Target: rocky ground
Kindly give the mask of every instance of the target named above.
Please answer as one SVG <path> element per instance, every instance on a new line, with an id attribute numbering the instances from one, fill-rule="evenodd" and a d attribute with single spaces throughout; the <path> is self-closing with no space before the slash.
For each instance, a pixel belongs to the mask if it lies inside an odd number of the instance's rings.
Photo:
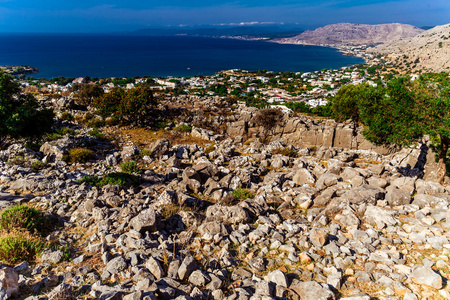
<path id="1" fill-rule="evenodd" d="M 406 166 L 404 158 L 415 149 L 405 149 L 391 155 L 382 155 L 370 150 L 347 149 L 327 146 L 301 147 L 285 144 L 276 140 L 264 145 L 252 137 L 220 135 L 197 127 L 182 135 L 201 137 L 206 144 L 181 144 L 162 138 L 146 146 L 148 155 L 139 156 L 141 149 L 126 135 L 119 144 L 110 144 L 94 140 L 85 133 L 89 130 L 70 121 L 60 124 L 80 129 L 77 134 L 44 144 L 38 153 L 14 143 L 0 153 L 0 204 L 3 209 L 22 202 L 44 211 L 58 219 L 58 225 L 46 239 L 55 242 L 60 248 L 46 249 L 35 262 L 25 262 L 0 268 L 0 299 L 7 299 L 11 294 L 17 299 L 318 299 L 450 299 L 450 288 L 446 285 L 450 274 L 450 236 L 449 190 L 435 182 L 423 180 L 423 170 Z M 79 181 L 85 176 L 100 176 L 119 171 L 121 162 L 133 159 L 137 161 L 143 172 L 133 174 L 141 179 L 136 187 L 112 185 L 97 188 Z M 64 152 L 71 147 L 93 145 L 103 148 L 91 162 L 82 164 L 68 164 L 62 160 Z M 37 159 L 46 162 L 38 171 L 30 166 Z M 244 110 L 235 112 L 247 116 L 255 110 Z M 234 122 L 244 122 L 237 116 Z"/>

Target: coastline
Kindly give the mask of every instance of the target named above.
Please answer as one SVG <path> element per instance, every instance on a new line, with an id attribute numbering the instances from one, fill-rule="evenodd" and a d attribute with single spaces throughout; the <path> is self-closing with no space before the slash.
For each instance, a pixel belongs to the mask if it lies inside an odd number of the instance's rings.
<path id="1" fill-rule="evenodd" d="M 0 70 L 1 69 L 8 74 L 15 76 L 26 75 L 39 73 L 39 70 L 36 68 L 31 66 L 23 65 L 3 65 L 5 66 L 0 66 Z"/>
<path id="2" fill-rule="evenodd" d="M 313 46 L 329 48 L 335 49 L 339 52 L 346 56 L 358 57 L 364 60 L 364 63 L 368 63 L 369 58 L 370 54 L 365 51 L 366 49 L 373 46 L 363 45 L 358 45 L 336 44 L 316 44 L 304 42 L 296 42 L 298 43 L 279 41 L 281 40 L 272 39 L 274 40 L 267 40 L 267 42 L 275 43 L 279 44 L 296 45 L 309 46 Z"/>
<path id="3" fill-rule="evenodd" d="M 33 66 L 41 72 L 36 74 L 35 78 L 70 77 L 80 77 L 89 76 L 94 78 L 147 76 L 156 77 L 188 77 L 200 75 L 211 76 L 221 71 L 231 69 L 283 71 L 292 72 L 311 72 L 323 69 L 337 69 L 363 63 L 364 59 L 353 55 L 356 59 L 345 58 L 349 54 L 342 51 L 338 53 L 329 47 L 313 45 L 301 49 L 287 44 L 283 47 L 270 46 L 273 40 L 261 39 L 250 39 L 246 37 L 232 38 L 228 36 L 214 37 L 187 37 L 183 36 L 167 37 L 120 37 L 126 40 L 125 46 L 120 48 L 121 52 L 129 54 L 117 56 L 118 50 L 110 47 L 94 48 L 100 41 L 107 45 L 117 43 L 114 36 L 90 37 L 70 36 L 57 36 L 58 45 L 76 44 L 67 53 L 65 47 L 57 47 L 46 52 L 48 36 L 34 36 L 28 40 L 6 37 L 16 43 L 9 42 L 4 38 L 5 44 L 18 46 L 4 48 L 3 52 L 5 65 L 17 60 Z M 20 53 L 19 43 L 30 45 L 39 50 L 42 55 L 30 57 L 27 53 Z M 83 59 L 77 64 L 72 63 L 71 56 L 75 56 Z M 189 50 L 187 54 L 181 53 L 184 44 Z M 8 58 L 9 53 L 14 53 L 14 60 Z M 36 70 L 27 74 L 37 73 Z M 51 40 L 56 40 L 52 35 Z M 191 38 L 196 39 L 192 43 Z M 256 43 L 244 43 L 244 41 Z M 157 49 L 152 45 L 158 45 Z M 100 57 L 98 50 L 102 53 Z"/>

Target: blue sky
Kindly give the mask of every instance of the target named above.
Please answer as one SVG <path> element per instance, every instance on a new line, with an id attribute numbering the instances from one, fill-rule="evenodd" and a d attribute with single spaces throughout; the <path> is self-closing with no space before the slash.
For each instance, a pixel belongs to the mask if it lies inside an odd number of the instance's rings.
<path id="1" fill-rule="evenodd" d="M 411 24 L 416 26 L 439 25 L 450 23 L 450 0 L 341 0 L 337 1 L 319 0 L 273 0 L 243 1 L 193 0 L 124 0 L 79 0 L 75 1 L 61 0 L 0 0 L 0 32 L 120 32 L 152 27 L 185 26 L 255 22 L 297 23 L 307 29 L 334 23 L 343 22 L 374 24 L 397 22 Z"/>

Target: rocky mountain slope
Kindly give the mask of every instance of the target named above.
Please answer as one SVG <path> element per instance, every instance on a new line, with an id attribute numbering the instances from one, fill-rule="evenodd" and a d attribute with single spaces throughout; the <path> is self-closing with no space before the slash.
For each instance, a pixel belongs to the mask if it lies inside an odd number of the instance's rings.
<path id="1" fill-rule="evenodd" d="M 390 155 L 382 155 L 373 151 L 320 145 L 321 137 L 316 147 L 297 147 L 277 141 L 262 145 L 255 137 L 238 135 L 240 129 L 256 134 L 259 130 L 252 124 L 253 108 L 238 108 L 230 119 L 234 135 L 226 136 L 201 128 L 194 128 L 180 137 L 191 137 L 204 142 L 179 143 L 162 138 L 138 148 L 129 134 L 115 146 L 89 136 L 89 129 L 71 121 L 61 121 L 59 126 L 76 129 L 76 133 L 45 143 L 37 153 L 17 143 L 0 152 L 0 208 L 26 203 L 48 213 L 59 223 L 45 239 L 57 245 L 42 252 L 36 262 L 22 262 L 0 266 L 0 294 L 3 300 L 14 294 L 18 299 L 230 299 L 296 299 L 305 300 L 328 299 L 436 299 L 450 297 L 449 276 L 450 233 L 449 192 L 448 188 L 422 178 L 425 147 L 405 149 Z M 121 163 L 135 159 L 143 172 L 133 172 L 139 183 L 131 187 L 107 184 L 102 187 L 79 181 L 86 176 L 99 178 L 121 170 Z M 101 147 L 105 143 L 104 147 L 91 162 L 68 164 L 61 160 L 70 147 Z M 319 122 L 301 116 L 295 122 L 309 125 L 300 129 L 304 135 L 310 127 L 316 133 Z M 46 161 L 36 169 L 36 160 Z M 333 132 L 325 124 L 321 131 Z M 198 105 L 211 101 L 201 98 Z M 285 116 L 285 124 L 291 121 Z"/>
<path id="2" fill-rule="evenodd" d="M 424 30 L 410 25 L 397 23 L 389 24 L 369 25 L 363 24 L 339 23 L 318 28 L 312 31 L 306 31 L 295 37 L 275 40 L 276 42 L 294 44 L 317 45 L 374 45 L 387 42 L 395 39 L 407 37 L 412 37 L 423 32 Z"/>
<path id="3" fill-rule="evenodd" d="M 434 27 L 416 36 L 394 40 L 367 50 L 370 53 L 387 55 L 388 58 L 392 60 L 394 65 L 400 66 L 402 65 L 407 66 L 416 71 L 421 70 L 435 72 L 450 72 L 450 24 Z"/>

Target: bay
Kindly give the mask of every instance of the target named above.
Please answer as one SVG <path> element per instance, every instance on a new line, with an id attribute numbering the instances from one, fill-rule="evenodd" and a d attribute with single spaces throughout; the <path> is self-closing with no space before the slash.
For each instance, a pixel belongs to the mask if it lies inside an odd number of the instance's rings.
<path id="1" fill-rule="evenodd" d="M 36 68 L 41 72 L 29 75 L 38 78 L 48 78 L 60 76 L 71 77 L 81 77 L 86 76 L 95 77 L 174 76 L 212 75 L 222 70 L 234 69 L 303 72 L 307 72 L 325 69 L 335 69 L 346 66 L 362 63 L 364 59 L 342 55 L 337 49 L 325 47 L 279 44 L 262 41 L 254 41 L 184 36 L 166 36 L 162 37 L 148 36 L 76 35 L 22 35 L 2 34 L 0 38 L 0 65 L 28 65 Z"/>

